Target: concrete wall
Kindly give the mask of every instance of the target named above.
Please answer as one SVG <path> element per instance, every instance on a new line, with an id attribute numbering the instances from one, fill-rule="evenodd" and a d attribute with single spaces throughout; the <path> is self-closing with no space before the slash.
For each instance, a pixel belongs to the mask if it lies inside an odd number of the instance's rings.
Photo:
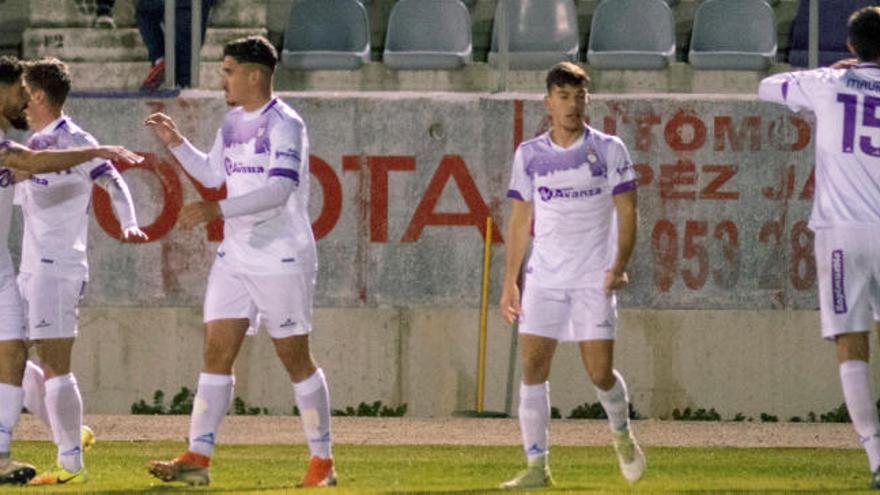
<path id="1" fill-rule="evenodd" d="M 763 411 L 785 420 L 811 412 L 824 413 L 842 403 L 832 345 L 819 339 L 817 311 L 679 310 L 624 309 L 621 316 L 615 361 L 627 380 L 634 407 L 643 416 L 669 418 L 674 408 L 714 408 L 727 420 L 739 413 L 757 418 Z M 379 400 L 388 405 L 407 404 L 410 416 L 441 416 L 475 408 L 478 320 L 477 308 L 419 307 L 318 308 L 312 340 L 315 355 L 328 376 L 334 409 Z M 83 391 L 87 413 L 126 413 L 137 399 L 151 400 L 156 389 L 166 392 L 166 401 L 183 386 L 194 389 L 200 364 L 201 320 L 198 308 L 162 307 L 85 307 L 81 313 L 81 333 L 75 348 L 74 367 Z M 249 404 L 268 407 L 273 414 L 290 414 L 293 403 L 289 382 L 266 334 L 247 338 L 236 367 L 236 394 Z M 597 401 L 573 344 L 559 347 L 551 376 L 551 402 L 566 416 L 579 404 Z M 493 309 L 490 316 L 485 407 L 493 411 L 504 411 L 511 332 Z M 515 414 L 518 388 L 513 386 Z"/>
<path id="2" fill-rule="evenodd" d="M 840 403 L 831 347 L 819 340 L 811 236 L 803 223 L 812 195 L 812 120 L 750 98 L 636 95 L 594 98 L 590 119 L 596 127 L 618 134 L 628 145 L 641 180 L 639 241 L 631 270 L 633 285 L 621 295 L 623 311 L 617 362 L 628 376 L 636 408 L 645 415 L 666 417 L 674 407 L 716 407 L 723 415 L 771 413 L 785 417 L 829 410 Z M 547 127 L 539 95 L 306 93 L 284 95 L 304 116 L 311 136 L 311 212 L 321 260 L 317 298 L 315 352 L 332 379 L 334 403 L 339 407 L 377 399 L 389 404 L 407 402 L 413 415 L 443 415 L 473 406 L 483 222 L 488 213 L 503 225 L 509 163 L 514 147 Z M 200 358 L 200 307 L 207 272 L 223 229 L 219 222 L 187 233 L 173 228 L 181 205 L 202 198 L 219 199 L 225 192 L 206 189 L 186 176 L 139 122 L 152 110 L 169 112 L 197 146 L 208 148 L 225 108 L 219 93 L 188 92 L 182 99 L 72 99 L 67 111 L 102 142 L 122 143 L 149 156 L 145 165 L 124 171 L 151 242 L 131 245 L 117 242 L 118 228 L 105 195 L 96 194 L 90 240 L 92 280 L 86 297 L 76 363 L 90 412 L 124 412 L 136 399 L 150 398 L 155 388 L 170 393 L 194 384 Z M 239 363 L 239 392 L 246 400 L 280 412 L 290 410 L 289 386 L 265 336 L 250 339 Z M 561 350 L 553 374 L 553 399 L 563 412 L 593 397 L 572 347 Z M 502 409 L 510 332 L 492 315 L 487 406 Z M 497 301 L 503 255 L 503 233 L 495 232 L 490 301 Z M 20 224 L 13 233 L 12 246 L 19 244 Z"/>

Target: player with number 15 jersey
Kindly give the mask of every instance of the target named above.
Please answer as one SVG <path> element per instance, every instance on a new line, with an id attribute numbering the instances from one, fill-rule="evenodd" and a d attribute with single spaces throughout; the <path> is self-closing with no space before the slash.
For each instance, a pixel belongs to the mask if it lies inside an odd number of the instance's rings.
<path id="1" fill-rule="evenodd" d="M 849 48 L 859 58 L 814 70 L 778 74 L 764 79 L 759 86 L 759 97 L 765 100 L 784 104 L 794 111 L 809 110 L 816 115 L 816 153 L 815 176 L 816 192 L 809 223 L 815 234 L 815 251 L 823 338 L 836 342 L 841 382 L 848 410 L 868 456 L 869 466 L 873 474 L 872 488 L 880 489 L 880 428 L 868 366 L 870 330 L 880 318 L 880 7 L 868 7 L 855 12 L 849 19 Z"/>

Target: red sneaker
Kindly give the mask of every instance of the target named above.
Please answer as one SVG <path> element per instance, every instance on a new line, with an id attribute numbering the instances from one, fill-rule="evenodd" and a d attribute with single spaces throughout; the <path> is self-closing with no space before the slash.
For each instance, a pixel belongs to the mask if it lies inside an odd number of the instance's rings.
<path id="1" fill-rule="evenodd" d="M 299 488 L 318 487 L 335 486 L 337 482 L 332 458 L 324 459 L 316 456 L 312 456 L 310 461 L 307 472 L 301 482 L 296 486 Z"/>
<path id="2" fill-rule="evenodd" d="M 151 92 L 158 90 L 161 85 L 165 82 L 165 61 L 161 60 L 153 66 L 148 74 L 141 84 L 140 91 Z"/>
<path id="3" fill-rule="evenodd" d="M 210 482 L 210 458 L 193 452 L 188 451 L 170 461 L 150 461 L 147 466 L 151 474 L 164 482 L 178 481 L 182 481 L 190 485 L 208 485 Z"/>

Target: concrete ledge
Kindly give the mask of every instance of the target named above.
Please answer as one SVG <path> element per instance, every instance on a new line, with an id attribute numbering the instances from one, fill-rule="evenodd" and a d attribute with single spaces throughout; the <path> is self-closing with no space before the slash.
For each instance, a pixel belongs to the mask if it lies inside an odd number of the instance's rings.
<path id="1" fill-rule="evenodd" d="M 498 71 L 484 63 L 470 64 L 459 70 L 425 71 L 397 71 L 377 62 L 366 63 L 360 70 L 334 70 L 300 71 L 278 66 L 275 77 L 275 88 L 280 91 L 346 91 L 359 92 L 374 91 L 455 92 L 488 93 L 496 91 L 498 86 Z M 667 70 L 649 71 L 600 70 L 585 65 L 592 78 L 591 92 L 608 94 L 683 93 L 744 94 L 753 95 L 761 78 L 773 73 L 790 70 L 787 64 L 775 64 L 768 72 L 740 71 L 697 71 L 683 63 L 674 63 Z M 108 63 L 96 61 L 79 61 L 67 59 L 72 71 L 76 90 L 112 89 L 136 89 L 149 70 L 144 47 L 139 44 L 131 51 L 141 58 L 136 58 L 119 48 L 94 48 L 95 51 L 113 51 L 108 57 L 120 57 L 128 60 Z M 219 31 L 202 50 L 204 60 L 201 71 L 201 89 L 220 89 L 219 62 L 223 41 Z M 508 88 L 510 92 L 541 93 L 545 91 L 545 71 L 510 71 L 508 77 Z M 64 58 L 65 47 L 31 49 L 32 56 L 51 54 Z M 231 39 L 247 30 L 224 30 L 222 35 Z M 31 30 L 32 35 L 46 31 Z M 45 39 L 39 42 L 46 47 Z"/>

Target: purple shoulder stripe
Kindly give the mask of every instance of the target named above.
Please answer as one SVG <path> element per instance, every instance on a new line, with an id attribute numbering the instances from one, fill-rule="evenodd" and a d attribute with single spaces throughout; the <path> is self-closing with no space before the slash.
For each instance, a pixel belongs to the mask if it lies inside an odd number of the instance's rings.
<path id="1" fill-rule="evenodd" d="M 615 195 L 631 191 L 636 190 L 638 186 L 638 181 L 635 179 L 629 181 L 621 183 L 614 187 L 613 192 L 612 190 L 612 195 Z"/>
<path id="2" fill-rule="evenodd" d="M 299 175 L 297 171 L 283 168 L 273 168 L 268 170 L 268 176 L 271 177 L 276 176 L 288 178 L 292 180 L 297 184 L 299 184 Z"/>
<path id="3" fill-rule="evenodd" d="M 783 100 L 787 100 L 787 98 L 789 87 L 789 80 L 785 80 L 787 81 L 784 81 L 781 88 Z"/>
<path id="4" fill-rule="evenodd" d="M 112 170 L 114 168 L 110 164 L 105 162 L 99 166 L 93 169 L 90 173 L 90 177 L 92 181 L 96 180 L 98 178 L 102 175 Z"/>
<path id="5" fill-rule="evenodd" d="M 265 114 L 266 113 L 275 106 L 278 101 L 278 99 L 274 97 L 271 101 L 261 113 L 261 115 Z"/>
<path id="6" fill-rule="evenodd" d="M 525 201 L 525 200 L 519 191 L 513 190 L 508 190 L 507 195 L 507 197 L 513 199 L 521 201 Z"/>

